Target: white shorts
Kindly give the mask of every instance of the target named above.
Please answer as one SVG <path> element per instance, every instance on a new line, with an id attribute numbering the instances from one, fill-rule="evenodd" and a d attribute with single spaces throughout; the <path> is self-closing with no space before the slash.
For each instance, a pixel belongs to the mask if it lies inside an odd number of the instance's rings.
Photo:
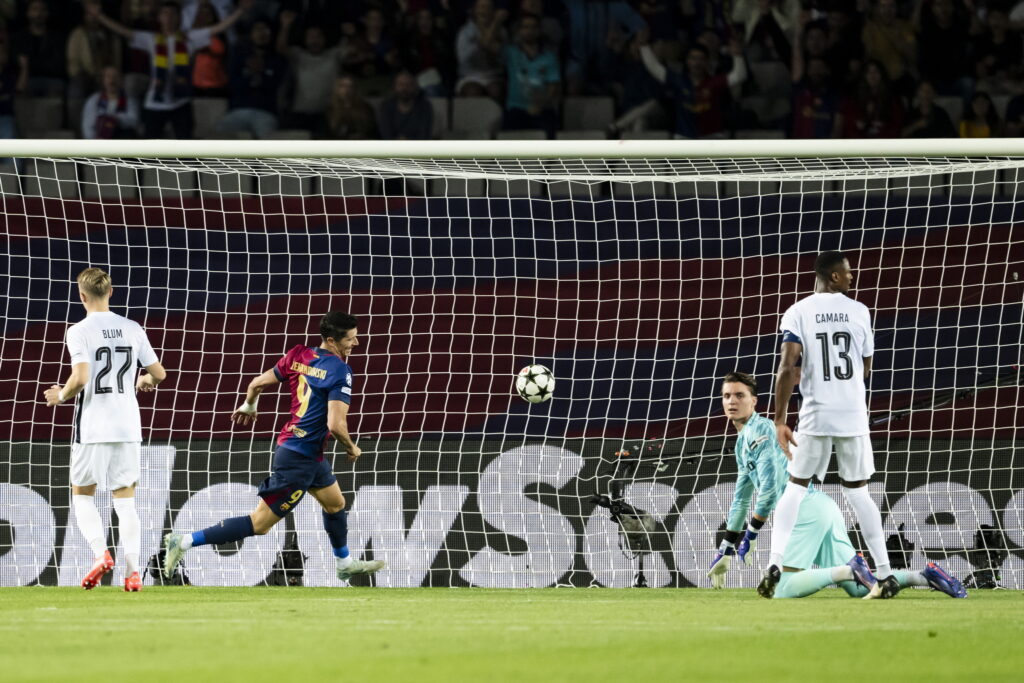
<path id="1" fill-rule="evenodd" d="M 872 446 L 869 435 L 843 437 L 839 436 L 817 436 L 794 433 L 794 439 L 798 445 L 789 447 L 793 456 L 788 466 L 788 473 L 798 479 L 809 479 L 816 475 L 822 481 L 828 469 L 833 447 L 835 447 L 839 476 L 844 481 L 851 482 L 868 480 L 875 472 Z"/>
<path id="2" fill-rule="evenodd" d="M 96 485 L 98 490 L 115 490 L 136 484 L 139 479 L 141 442 L 118 442 L 108 443 L 75 444 L 72 451 L 70 479 L 73 486 L 85 486 Z"/>

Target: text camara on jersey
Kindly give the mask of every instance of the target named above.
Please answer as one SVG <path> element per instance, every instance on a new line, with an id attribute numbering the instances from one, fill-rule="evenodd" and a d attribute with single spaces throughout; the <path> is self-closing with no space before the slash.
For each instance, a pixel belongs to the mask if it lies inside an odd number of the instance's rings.
<path id="1" fill-rule="evenodd" d="M 784 313 L 780 327 L 784 341 L 802 344 L 801 369 L 799 386 L 802 399 L 799 415 L 798 433 L 819 436 L 858 436 L 869 434 L 863 359 L 874 356 L 874 344 L 870 313 L 867 307 L 841 293 L 816 293 L 797 302 Z"/>

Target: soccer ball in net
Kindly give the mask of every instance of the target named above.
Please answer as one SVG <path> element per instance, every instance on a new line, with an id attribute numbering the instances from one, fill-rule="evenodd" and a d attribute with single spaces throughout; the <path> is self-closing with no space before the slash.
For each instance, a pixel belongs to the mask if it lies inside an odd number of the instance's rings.
<path id="1" fill-rule="evenodd" d="M 540 365 L 531 365 L 522 369 L 518 374 L 515 385 L 517 391 L 522 398 L 531 403 L 541 403 L 551 398 L 554 387 L 555 379 L 547 367 Z"/>

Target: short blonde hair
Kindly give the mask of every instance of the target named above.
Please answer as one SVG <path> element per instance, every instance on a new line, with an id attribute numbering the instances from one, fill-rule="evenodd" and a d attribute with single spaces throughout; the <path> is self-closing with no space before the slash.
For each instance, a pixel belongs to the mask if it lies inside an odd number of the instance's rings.
<path id="1" fill-rule="evenodd" d="M 98 268 L 91 267 L 82 271 L 77 277 L 77 282 L 81 291 L 89 298 L 103 298 L 110 295 L 111 289 L 111 278 L 106 272 Z"/>

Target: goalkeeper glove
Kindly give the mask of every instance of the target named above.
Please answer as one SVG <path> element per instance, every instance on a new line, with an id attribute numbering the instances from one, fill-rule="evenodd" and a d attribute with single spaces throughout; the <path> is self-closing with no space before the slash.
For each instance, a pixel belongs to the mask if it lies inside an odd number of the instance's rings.
<path id="1" fill-rule="evenodd" d="M 707 576 L 711 581 L 712 588 L 717 589 L 722 589 L 725 585 L 725 578 L 730 566 L 731 560 L 731 556 L 736 552 L 733 544 L 727 541 L 723 541 L 718 551 L 707 572 Z"/>
<path id="2" fill-rule="evenodd" d="M 756 549 L 758 533 L 748 529 L 737 547 L 736 552 L 740 561 L 748 565 L 753 564 L 753 554 Z"/>

